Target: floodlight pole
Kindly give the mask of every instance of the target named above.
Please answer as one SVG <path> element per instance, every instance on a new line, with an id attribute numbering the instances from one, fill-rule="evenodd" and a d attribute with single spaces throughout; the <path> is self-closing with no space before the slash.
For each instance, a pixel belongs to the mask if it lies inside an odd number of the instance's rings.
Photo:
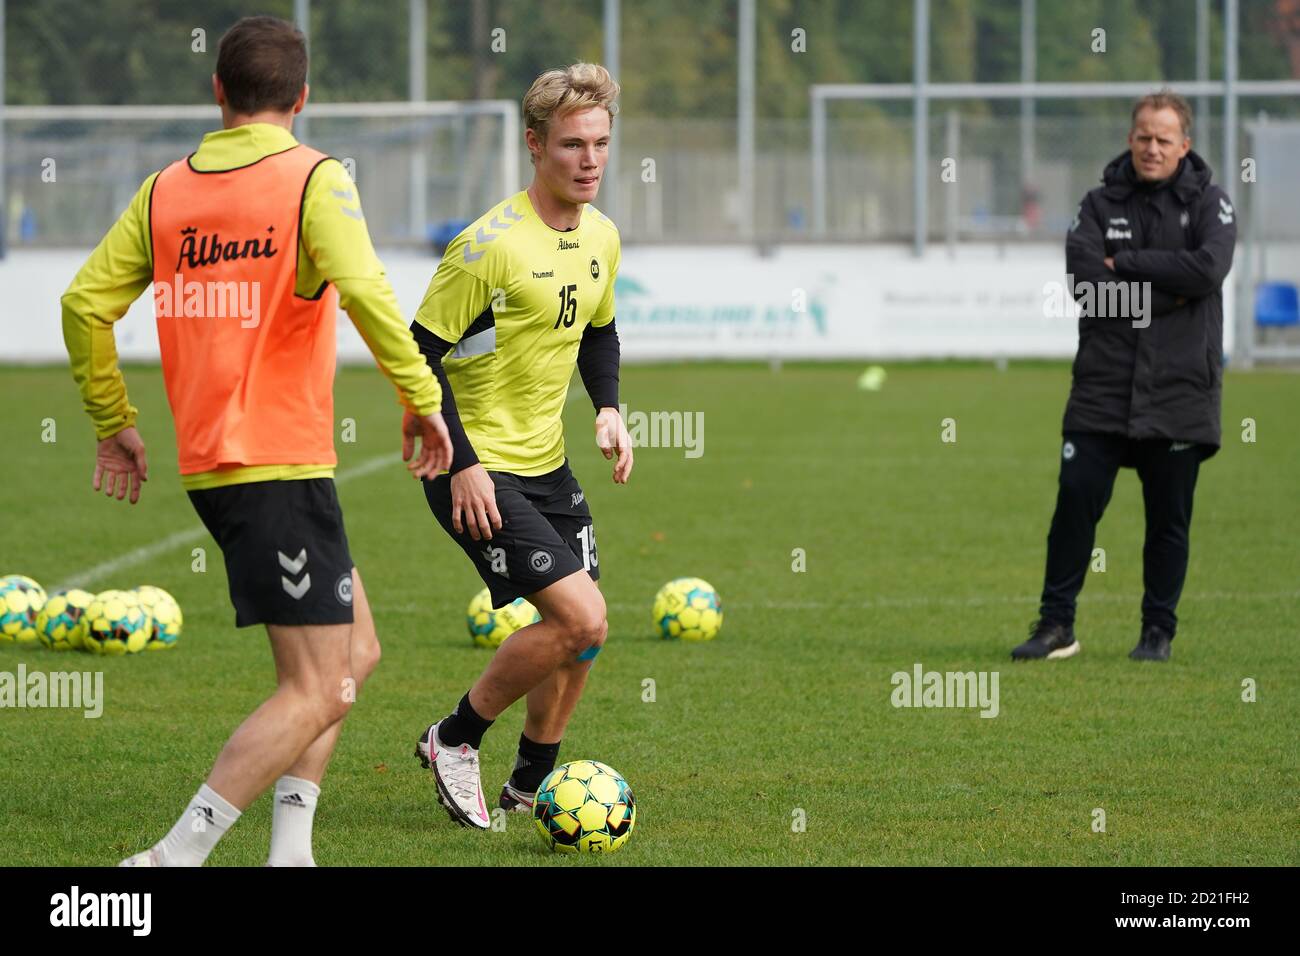
<path id="1" fill-rule="evenodd" d="M 914 230 L 913 253 L 918 258 L 924 255 L 927 237 L 928 217 L 927 173 L 928 167 L 928 103 L 926 86 L 928 74 L 929 0 L 914 0 L 913 74 L 914 152 Z"/>
<path id="2" fill-rule="evenodd" d="M 1197 0 L 1196 19 L 1196 79 L 1199 83 L 1208 81 L 1210 75 L 1209 0 Z M 1203 138 L 1204 148 L 1197 149 L 1200 154 L 1207 154 L 1209 145 L 1209 99 L 1206 95 L 1197 96 L 1196 127 L 1200 127 L 1198 135 Z"/>
<path id="3" fill-rule="evenodd" d="M 1225 189 L 1239 181 L 1238 132 L 1238 43 L 1239 9 L 1238 0 L 1224 0 L 1223 163 L 1220 173 L 1220 183 Z M 1232 313 L 1228 318 L 1236 323 L 1235 350 L 1244 369 L 1253 366 L 1253 344 L 1254 330 L 1251 316 L 1253 289 L 1242 275 L 1248 270 L 1236 270 L 1237 274 L 1230 290 L 1232 294 Z M 1240 206 L 1240 190 L 1230 189 L 1229 193 L 1235 206 Z"/>
<path id="4" fill-rule="evenodd" d="M 0 261 L 5 258 L 7 251 L 7 235 L 9 219 L 7 205 L 5 147 L 6 119 L 5 98 L 5 41 L 6 37 L 5 20 L 5 10 L 6 0 L 0 0 Z"/>
<path id="5" fill-rule="evenodd" d="M 603 64 L 615 80 L 619 81 L 620 63 L 620 0 L 604 0 L 603 13 Z M 616 137 L 611 137 L 608 159 L 599 198 L 605 214 L 617 223 L 622 210 L 618 195 L 619 181 L 616 158 L 619 154 Z M 517 151 L 519 145 L 512 147 Z"/>
<path id="6" fill-rule="evenodd" d="M 752 240 L 754 233 L 755 152 L 755 102 L 756 24 L 755 0 L 739 0 L 738 47 L 738 102 L 737 125 L 738 169 L 737 193 L 738 197 L 738 224 L 741 238 L 746 241 Z"/>
<path id="7" fill-rule="evenodd" d="M 294 0 L 294 16 L 295 24 L 302 33 L 308 50 L 310 60 L 310 0 Z M 295 135 L 299 142 L 305 143 L 309 137 L 309 123 L 304 111 L 295 118 Z M 311 74 L 309 69 L 309 79 Z"/>
<path id="8" fill-rule="evenodd" d="M 1021 0 L 1021 83 L 1031 85 L 1036 79 L 1036 0 Z M 1034 171 L 1036 102 L 1033 98 L 1028 96 L 1021 99 L 1020 134 L 1021 158 L 1021 179 L 1024 186 L 1032 183 Z"/>
<path id="9" fill-rule="evenodd" d="M 409 0 L 408 49 L 408 93 L 411 103 L 423 103 L 427 96 L 426 56 L 427 36 L 427 0 Z M 411 141 L 409 199 L 410 239 L 421 240 L 425 238 L 427 214 L 427 178 L 422 136 L 416 134 Z M 411 128 L 418 130 L 420 126 L 417 120 Z"/>

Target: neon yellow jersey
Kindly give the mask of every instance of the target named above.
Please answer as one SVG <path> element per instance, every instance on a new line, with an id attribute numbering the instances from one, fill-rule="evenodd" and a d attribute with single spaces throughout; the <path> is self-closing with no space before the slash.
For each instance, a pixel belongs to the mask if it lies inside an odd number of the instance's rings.
<path id="1" fill-rule="evenodd" d="M 524 190 L 499 204 L 467 228 L 448 246 L 415 320 L 438 337 L 458 344 L 443 362 L 463 426 L 484 469 L 532 476 L 544 474 L 561 466 L 565 457 L 562 414 L 583 331 L 589 325 L 604 326 L 614 319 L 614 284 L 620 261 L 619 235 L 613 223 L 593 206 L 586 206 L 576 229 L 557 231 L 541 221 Z"/>
<path id="2" fill-rule="evenodd" d="M 405 407 L 422 415 L 441 410 L 441 391 L 414 342 L 380 260 L 373 249 L 355 187 L 340 161 L 323 161 L 308 181 L 302 200 L 296 288 L 300 296 L 316 296 L 326 281 L 338 289 L 339 304 L 348 314 Z M 113 327 L 153 279 L 153 256 L 149 206 L 158 173 L 147 178 L 126 210 L 84 264 L 62 298 L 63 333 L 74 375 L 100 440 L 136 423 L 137 411 L 130 403 L 117 360 Z M 207 172 L 235 169 L 297 145 L 290 131 L 270 124 L 255 123 L 208 133 L 189 161 L 194 169 Z M 328 477 L 334 473 L 331 464 L 239 466 L 181 477 L 186 490 L 257 481 Z"/>

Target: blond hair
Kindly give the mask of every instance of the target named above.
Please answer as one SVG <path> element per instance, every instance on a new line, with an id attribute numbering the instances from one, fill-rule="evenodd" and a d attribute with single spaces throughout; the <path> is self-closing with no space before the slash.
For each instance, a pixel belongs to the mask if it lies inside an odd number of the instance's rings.
<path id="1" fill-rule="evenodd" d="M 550 120 L 578 110 L 601 107 L 607 110 L 612 124 L 618 109 L 617 103 L 620 87 L 605 67 L 590 63 L 576 63 L 565 68 L 548 70 L 537 77 L 523 98 L 523 109 L 526 128 L 533 130 L 539 138 L 545 141 Z"/>
<path id="2" fill-rule="evenodd" d="M 1159 110 L 1172 109 L 1178 117 L 1184 138 L 1190 136 L 1193 115 L 1188 101 L 1177 93 L 1166 87 L 1137 99 L 1132 110 L 1131 125 L 1135 128 L 1138 115 L 1145 109 Z"/>

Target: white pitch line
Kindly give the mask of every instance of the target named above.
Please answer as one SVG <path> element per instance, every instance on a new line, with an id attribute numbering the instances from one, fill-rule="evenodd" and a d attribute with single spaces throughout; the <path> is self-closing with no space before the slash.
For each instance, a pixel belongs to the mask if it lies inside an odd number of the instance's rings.
<path id="1" fill-rule="evenodd" d="M 856 601 L 825 602 L 809 601 L 762 601 L 748 602 L 738 601 L 724 602 L 724 609 L 799 611 L 807 610 L 868 609 L 926 607 L 932 606 L 965 608 L 992 605 L 1026 604 L 1037 605 L 1041 599 L 1037 596 L 994 595 L 962 597 L 920 596 L 886 597 Z M 1286 591 L 1262 593 L 1230 592 L 1200 592 L 1185 591 L 1179 602 L 1276 600 L 1281 599 L 1300 600 L 1300 591 Z M 1079 604 L 1140 603 L 1139 593 L 1122 595 L 1108 594 L 1090 596 L 1080 595 Z M 638 610 L 642 605 L 613 602 L 607 605 L 612 609 L 625 610 Z"/>
<path id="2" fill-rule="evenodd" d="M 736 610 L 753 611 L 757 610 L 788 611 L 901 608 L 934 606 L 963 608 L 990 605 L 1023 604 L 1037 606 L 1039 597 L 1026 595 L 955 598 L 924 596 L 884 597 L 870 600 L 833 602 L 724 601 L 723 612 Z M 1264 593 L 1226 592 L 1184 593 L 1179 603 L 1215 601 L 1300 600 L 1300 590 Z M 1079 598 L 1079 604 L 1140 603 L 1140 593 L 1126 595 L 1101 595 Z M 425 613 L 429 608 L 428 602 L 407 602 L 399 604 L 385 604 L 383 611 L 401 613 Z M 647 603 L 607 602 L 607 609 L 619 611 L 644 611 L 649 607 Z"/>
<path id="3" fill-rule="evenodd" d="M 51 593 L 64 588 L 75 587 L 86 587 L 95 582 L 103 580 L 119 572 L 143 563 L 159 555 L 203 539 L 208 535 L 207 529 L 200 524 L 171 534 L 162 539 L 140 547 L 68 576 L 67 580 L 51 589 Z M 336 485 L 370 474 L 401 460 L 389 453 L 368 459 L 355 466 L 341 470 L 335 477 Z"/>

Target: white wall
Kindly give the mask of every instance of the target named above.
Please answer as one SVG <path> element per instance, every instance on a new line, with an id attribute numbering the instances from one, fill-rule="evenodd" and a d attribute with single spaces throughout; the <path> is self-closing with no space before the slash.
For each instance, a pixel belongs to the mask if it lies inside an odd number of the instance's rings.
<path id="1" fill-rule="evenodd" d="M 618 290 L 617 316 L 624 357 L 630 361 L 676 358 L 746 358 L 891 359 L 917 357 L 1072 357 L 1077 341 L 1077 321 L 1069 316 L 1045 317 L 1046 285 L 1064 282 L 1064 256 L 1061 244 L 1005 247 L 964 245 L 953 259 L 940 246 L 918 261 L 903 246 L 791 245 L 761 257 L 748 247 L 716 246 L 631 247 L 624 252 Z M 88 252 L 82 251 L 15 251 L 0 266 L 0 362 L 65 362 L 61 335 L 59 298 Z M 391 250 L 382 255 L 405 315 L 414 315 L 437 263 L 430 255 Z M 151 296 L 145 293 L 117 327 L 118 350 L 124 359 L 146 360 L 158 357 Z M 339 316 L 339 352 L 341 361 L 370 361 L 363 344 L 344 315 Z"/>

